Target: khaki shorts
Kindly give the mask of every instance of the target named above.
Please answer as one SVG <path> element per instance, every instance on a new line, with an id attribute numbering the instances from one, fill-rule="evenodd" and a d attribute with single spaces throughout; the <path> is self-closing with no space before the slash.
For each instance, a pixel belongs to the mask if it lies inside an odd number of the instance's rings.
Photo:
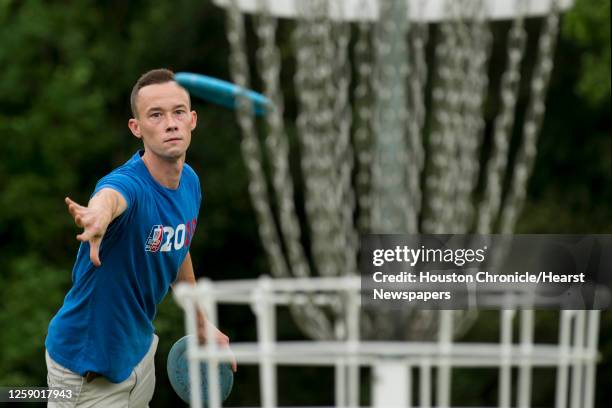
<path id="1" fill-rule="evenodd" d="M 62 366 L 52 359 L 46 351 L 47 378 L 48 386 L 74 390 L 75 396 L 70 401 L 48 402 L 48 408 L 63 408 L 76 407 L 83 408 L 92 407 L 125 408 L 142 408 L 147 407 L 153 395 L 155 386 L 155 376 L 154 357 L 159 339 L 154 333 L 154 338 L 149 350 L 145 356 L 132 371 L 129 377 L 124 381 L 118 384 L 112 383 L 103 377 L 98 377 L 89 383 L 80 375 Z"/>

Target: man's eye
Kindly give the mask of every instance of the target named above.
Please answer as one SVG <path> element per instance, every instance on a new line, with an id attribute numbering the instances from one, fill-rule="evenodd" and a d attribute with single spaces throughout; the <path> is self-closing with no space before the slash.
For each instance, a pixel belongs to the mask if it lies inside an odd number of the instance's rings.
<path id="1" fill-rule="evenodd" d="M 178 110 L 176 111 L 175 112 L 175 113 L 180 115 L 185 114 L 185 111 L 183 110 Z"/>
<path id="2" fill-rule="evenodd" d="M 162 115 L 160 113 L 156 112 L 157 113 L 153 113 L 149 116 L 153 118 L 158 118 Z"/>

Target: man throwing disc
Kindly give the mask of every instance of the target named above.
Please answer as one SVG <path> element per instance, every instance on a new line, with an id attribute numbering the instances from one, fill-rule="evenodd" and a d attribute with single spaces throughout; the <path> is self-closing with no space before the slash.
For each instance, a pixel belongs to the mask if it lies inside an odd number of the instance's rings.
<path id="1" fill-rule="evenodd" d="M 198 177 L 184 159 L 198 118 L 196 112 L 191 110 L 189 93 L 175 81 L 173 71 L 158 69 L 145 73 L 134 86 L 131 95 L 132 117 L 127 124 L 133 135 L 142 140 L 144 149 L 99 181 L 87 206 L 80 205 L 67 197 L 68 210 L 75 222 L 84 231 L 76 237 L 81 243 L 72 273 L 72 287 L 66 296 L 63 305 L 50 323 L 45 343 L 49 386 L 73 389 L 77 395 L 70 403 L 48 402 L 51 407 L 75 406 L 82 407 L 146 407 L 153 396 L 155 381 L 154 358 L 158 340 L 152 323 L 158 306 L 173 283 L 179 281 L 196 282 L 189 250 L 195 231 L 202 196 Z M 229 345 L 229 338 L 214 327 L 212 334 L 221 345 Z M 200 318 L 200 334 L 204 337 L 205 317 Z"/>

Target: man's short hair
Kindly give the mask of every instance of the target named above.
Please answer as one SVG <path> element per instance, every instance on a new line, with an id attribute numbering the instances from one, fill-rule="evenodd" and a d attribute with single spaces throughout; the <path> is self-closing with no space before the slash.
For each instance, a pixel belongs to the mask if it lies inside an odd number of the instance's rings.
<path id="1" fill-rule="evenodd" d="M 138 79 L 133 88 L 131 94 L 130 99 L 130 103 L 133 117 L 137 118 L 137 109 L 136 102 L 139 90 L 146 86 L 157 84 L 162 84 L 168 82 L 176 82 L 174 72 L 168 69 L 164 68 L 150 70 L 145 73 Z"/>

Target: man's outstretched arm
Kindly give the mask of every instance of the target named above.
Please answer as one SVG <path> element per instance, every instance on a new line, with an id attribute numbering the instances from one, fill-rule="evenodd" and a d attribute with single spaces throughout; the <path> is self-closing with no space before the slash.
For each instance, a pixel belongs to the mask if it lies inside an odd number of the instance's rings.
<path id="1" fill-rule="evenodd" d="M 99 257 L 99 250 L 102 239 L 110 223 L 127 209 L 127 203 L 123 196 L 118 192 L 110 188 L 101 188 L 90 200 L 87 206 L 82 206 L 67 197 L 65 199 L 68 209 L 74 220 L 77 226 L 84 228 L 84 231 L 75 238 L 82 242 L 89 242 L 90 246 L 90 258 L 92 263 L 98 268 L 101 264 Z"/>
<path id="2" fill-rule="evenodd" d="M 173 285 L 179 282 L 186 282 L 195 286 L 196 281 L 190 253 L 188 252 L 179 270 L 177 278 Z M 198 320 L 198 334 L 201 341 L 204 342 L 207 337 L 206 328 L 207 330 L 207 320 L 205 315 L 198 310 L 197 312 Z M 212 325 L 211 325 L 214 337 L 219 345 L 223 347 L 229 347 L 229 337 L 227 336 L 218 329 Z M 234 359 L 232 362 L 232 369 L 235 373 L 237 369 L 237 364 Z"/>

